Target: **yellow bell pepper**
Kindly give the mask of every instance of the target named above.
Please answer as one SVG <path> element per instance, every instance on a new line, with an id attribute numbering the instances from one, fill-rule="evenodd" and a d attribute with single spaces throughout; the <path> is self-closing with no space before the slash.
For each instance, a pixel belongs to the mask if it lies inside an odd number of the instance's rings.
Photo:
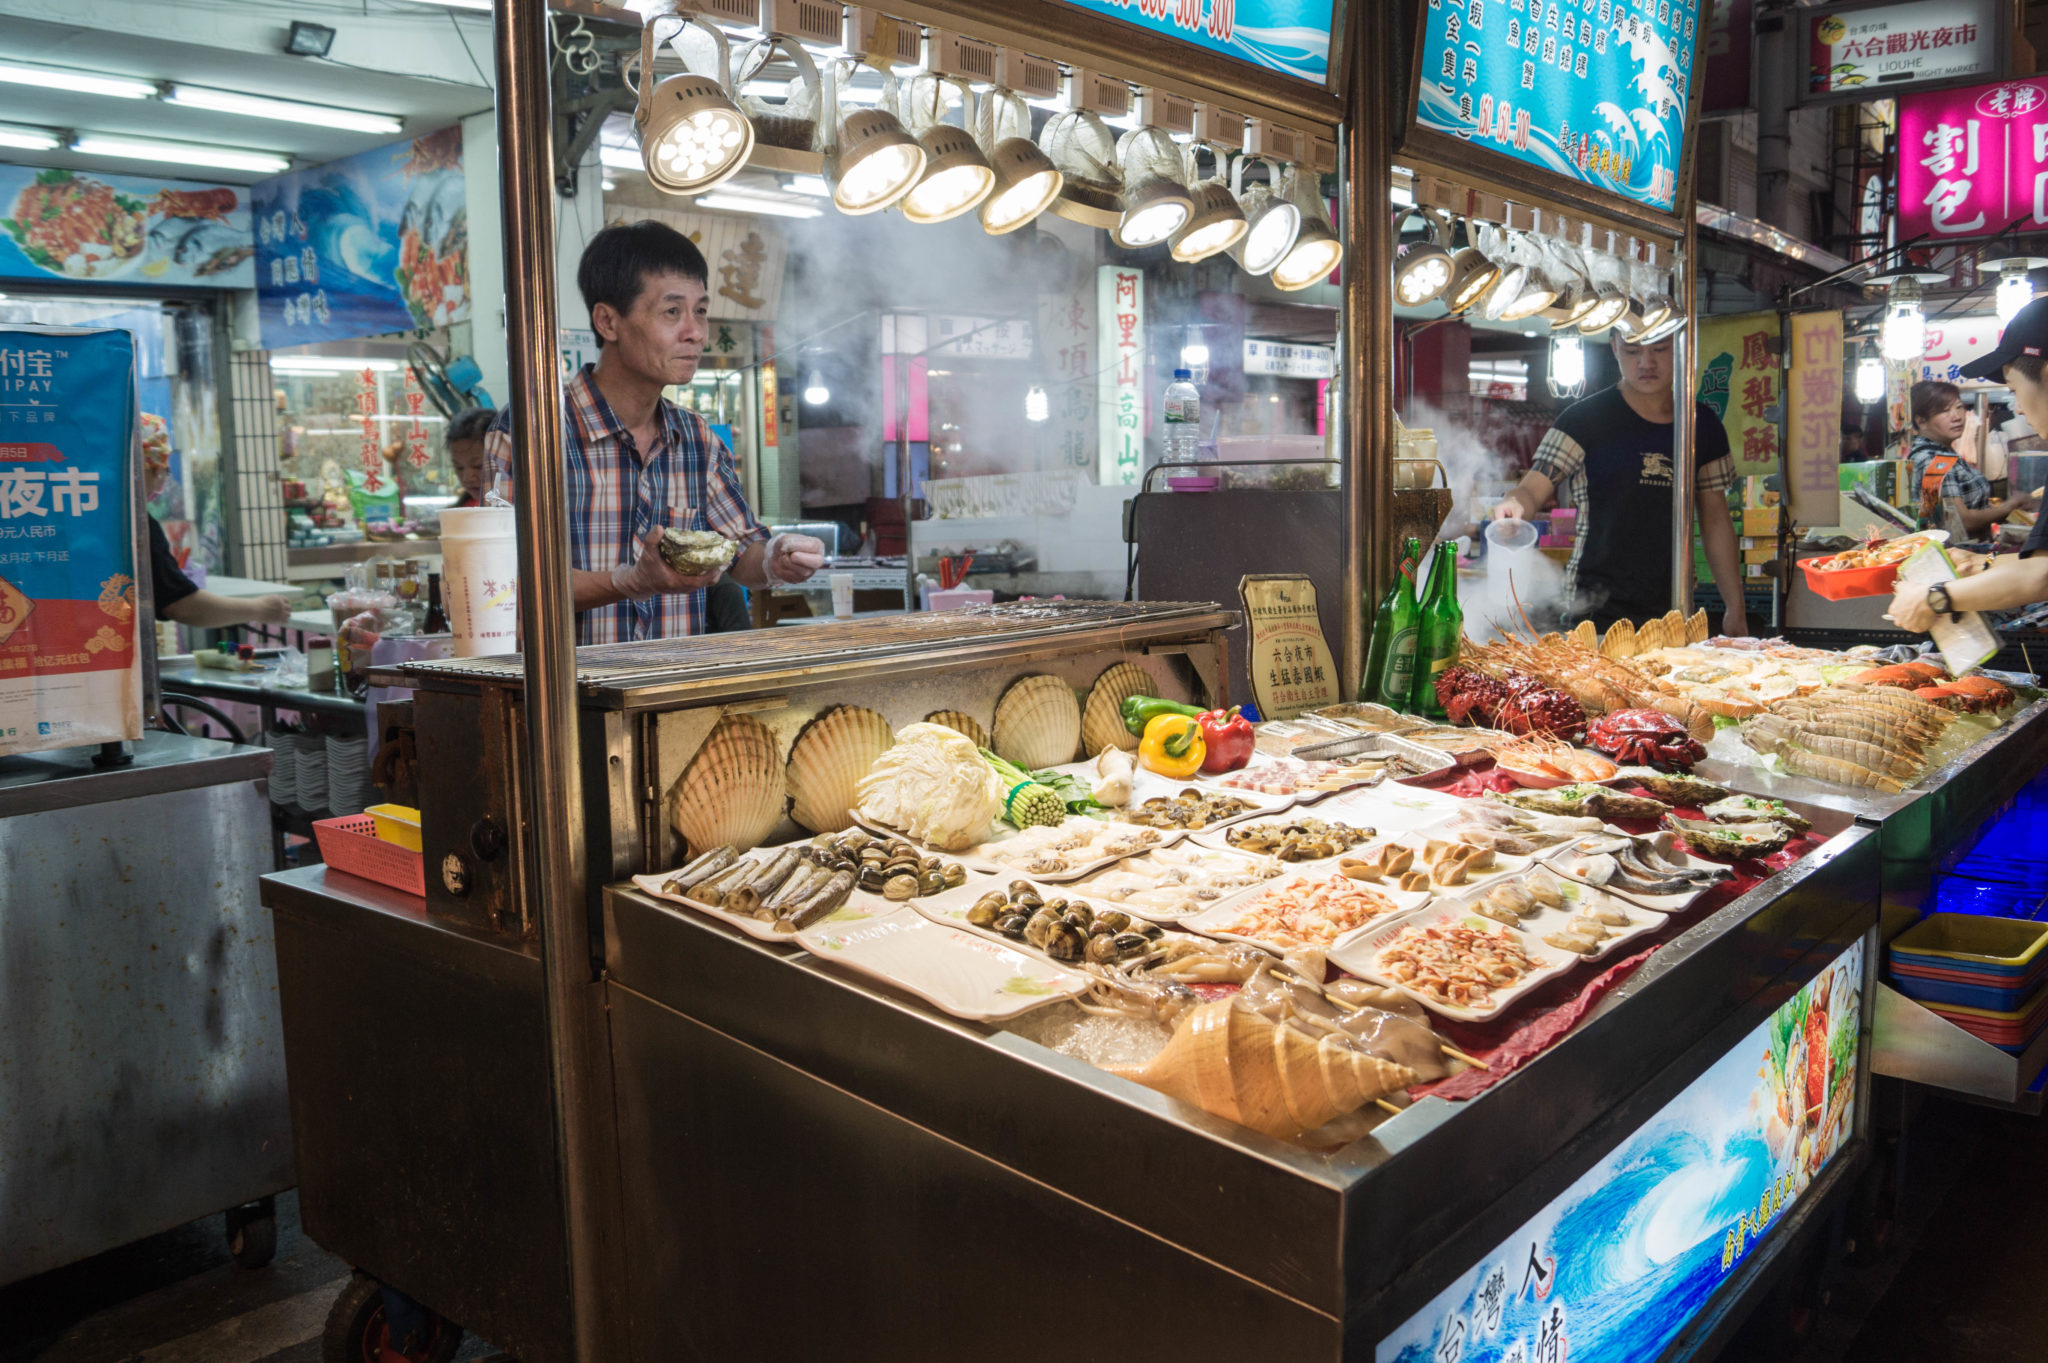
<path id="1" fill-rule="evenodd" d="M 1187 715 L 1161 714 L 1148 721 L 1140 744 L 1139 761 L 1146 769 L 1171 779 L 1185 779 L 1191 777 L 1201 769 L 1206 755 L 1206 746 L 1197 721 Z"/>

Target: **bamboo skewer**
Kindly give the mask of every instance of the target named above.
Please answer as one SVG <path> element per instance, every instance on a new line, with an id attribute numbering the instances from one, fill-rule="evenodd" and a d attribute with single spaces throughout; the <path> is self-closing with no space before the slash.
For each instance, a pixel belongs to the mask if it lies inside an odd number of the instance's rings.
<path id="1" fill-rule="evenodd" d="M 1406 1110 L 1384 1098 L 1378 1098 L 1374 1100 L 1377 1106 L 1395 1116 Z"/>
<path id="2" fill-rule="evenodd" d="M 1490 1065 L 1453 1047 L 1440 1043 L 1440 1050 L 1444 1055 L 1462 1062 L 1472 1067 L 1485 1071 L 1490 1071 Z"/>

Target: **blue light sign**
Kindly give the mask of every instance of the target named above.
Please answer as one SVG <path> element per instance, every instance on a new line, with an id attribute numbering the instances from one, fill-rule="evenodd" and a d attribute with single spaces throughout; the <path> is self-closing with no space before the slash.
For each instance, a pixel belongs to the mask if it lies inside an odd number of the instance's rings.
<path id="1" fill-rule="evenodd" d="M 1567 178 L 1666 212 L 1675 206 L 1701 0 L 1427 0 L 1417 103 L 1417 126 L 1458 138 Z"/>
<path id="2" fill-rule="evenodd" d="M 1067 0 L 1078 7 L 1109 16 L 1160 35 L 1321 86 L 1328 83 L 1334 0 Z"/>

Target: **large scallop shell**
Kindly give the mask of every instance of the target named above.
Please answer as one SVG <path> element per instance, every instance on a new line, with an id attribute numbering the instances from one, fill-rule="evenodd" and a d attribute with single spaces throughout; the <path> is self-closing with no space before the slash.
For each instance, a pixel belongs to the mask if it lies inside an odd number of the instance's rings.
<path id="1" fill-rule="evenodd" d="M 1636 631 L 1632 622 L 1622 618 L 1609 628 L 1603 637 L 1600 650 L 1603 655 L 1618 660 L 1623 660 L 1634 656 L 1638 650 L 1636 644 Z"/>
<path id="2" fill-rule="evenodd" d="M 970 715 L 956 710 L 941 710 L 928 715 L 925 721 L 961 733 L 972 741 L 979 748 L 990 747 L 990 736 L 980 723 Z"/>
<path id="3" fill-rule="evenodd" d="M 999 756 L 1029 771 L 1074 762 L 1082 728 L 1081 708 L 1070 685 L 1058 678 L 1044 673 L 1017 678 L 996 704 L 993 726 L 993 748 Z"/>
<path id="4" fill-rule="evenodd" d="M 759 846 L 781 820 L 784 806 L 784 774 L 779 742 L 766 726 L 746 715 L 727 715 L 720 719 L 684 772 L 672 796 L 671 816 L 674 829 L 684 838 L 690 858 L 727 843 L 743 851 Z"/>
<path id="5" fill-rule="evenodd" d="M 1092 756 L 1111 746 L 1127 751 L 1135 751 L 1139 745 L 1138 738 L 1130 734 L 1123 721 L 1121 706 L 1129 696 L 1153 694 L 1154 685 L 1148 673 L 1133 663 L 1121 661 L 1105 670 L 1092 688 L 1084 705 L 1081 736 L 1083 756 Z"/>
<path id="6" fill-rule="evenodd" d="M 842 705 L 825 712 L 800 732 L 793 745 L 786 769 L 787 789 L 792 801 L 791 815 L 797 823 L 813 833 L 839 832 L 852 826 L 857 783 L 867 775 L 876 758 L 895 743 L 893 728 L 881 714 L 863 707 Z"/>

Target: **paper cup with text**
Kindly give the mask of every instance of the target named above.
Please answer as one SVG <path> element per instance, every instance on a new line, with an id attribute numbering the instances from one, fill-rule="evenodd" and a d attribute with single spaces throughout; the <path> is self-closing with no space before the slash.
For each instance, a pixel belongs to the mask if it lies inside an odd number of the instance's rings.
<path id="1" fill-rule="evenodd" d="M 453 637 L 455 657 L 467 657 L 516 652 L 518 644 L 518 558 L 514 512 L 510 507 L 447 508 L 440 514 L 444 605 Z"/>

